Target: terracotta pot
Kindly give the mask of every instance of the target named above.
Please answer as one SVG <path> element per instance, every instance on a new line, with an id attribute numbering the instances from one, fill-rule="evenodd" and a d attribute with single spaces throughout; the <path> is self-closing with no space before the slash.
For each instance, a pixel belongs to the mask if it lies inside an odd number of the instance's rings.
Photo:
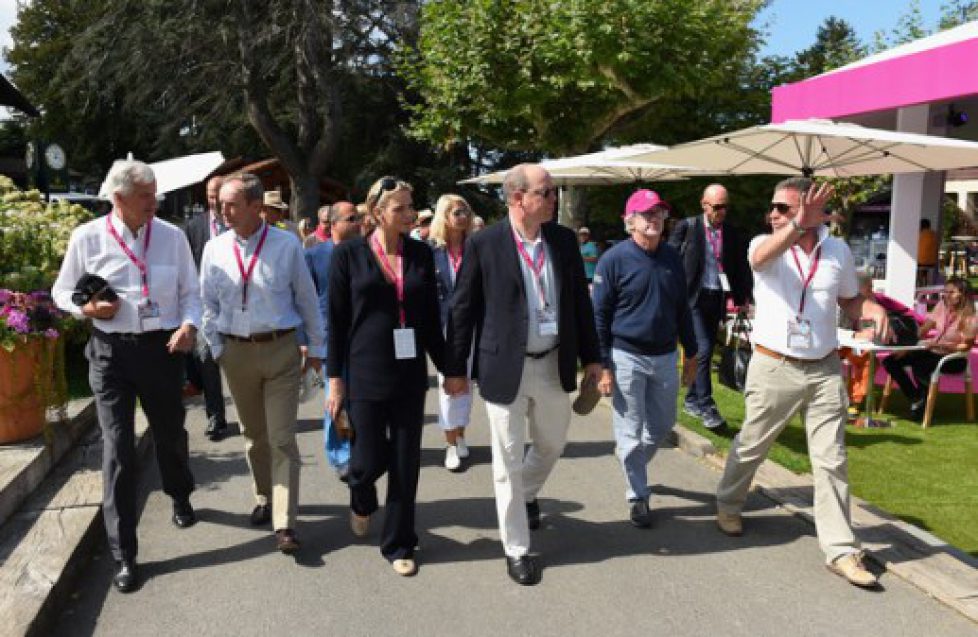
<path id="1" fill-rule="evenodd" d="M 0 444 L 22 441 L 36 436 L 41 433 L 46 420 L 45 406 L 39 393 L 36 378 L 40 361 L 44 354 L 45 344 L 41 339 L 30 339 L 26 343 L 18 345 L 11 353 L 0 347 Z"/>

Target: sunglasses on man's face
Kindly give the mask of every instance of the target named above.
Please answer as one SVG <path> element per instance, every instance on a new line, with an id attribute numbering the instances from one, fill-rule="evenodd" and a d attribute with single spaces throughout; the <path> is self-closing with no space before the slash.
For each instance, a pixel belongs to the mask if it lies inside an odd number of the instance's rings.
<path id="1" fill-rule="evenodd" d="M 539 189 L 534 189 L 525 191 L 529 193 L 535 194 L 543 198 L 548 198 L 553 195 L 554 197 L 557 192 L 557 187 L 551 187 L 547 188 Z"/>
<path id="2" fill-rule="evenodd" d="M 726 210 L 728 206 L 728 205 L 724 203 L 718 204 L 709 204 L 708 202 L 707 206 L 708 205 L 714 210 Z"/>
<path id="3" fill-rule="evenodd" d="M 361 222 L 361 217 L 358 215 L 352 215 L 345 217 L 341 218 L 338 220 L 347 223 L 356 224 Z"/>
<path id="4" fill-rule="evenodd" d="M 792 208 L 792 206 L 786 203 L 780 202 L 772 202 L 770 206 L 770 211 L 772 212 L 776 211 L 780 214 L 787 214 Z"/>

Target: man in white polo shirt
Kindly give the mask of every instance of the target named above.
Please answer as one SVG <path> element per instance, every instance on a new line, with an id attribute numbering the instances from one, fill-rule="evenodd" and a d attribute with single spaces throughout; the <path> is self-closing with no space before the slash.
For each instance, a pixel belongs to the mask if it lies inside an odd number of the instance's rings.
<path id="1" fill-rule="evenodd" d="M 827 183 L 816 188 L 808 178 L 790 178 L 777 184 L 768 216 L 773 232 L 753 238 L 747 259 L 753 272 L 756 309 L 753 334 L 754 350 L 746 378 L 744 425 L 732 444 L 717 495 L 717 524 L 724 533 L 735 536 L 742 535 L 741 512 L 755 471 L 786 424 L 800 411 L 805 423 L 814 482 L 816 532 L 829 569 L 857 586 L 874 587 L 877 579 L 862 564 L 860 548 L 851 528 L 846 448 L 844 441 L 847 400 L 837 349 L 836 305 L 853 319 L 874 319 L 877 339 L 890 337 L 887 315 L 880 305 L 859 295 L 852 254 L 846 242 L 828 235 L 824 206 L 834 190 Z"/>

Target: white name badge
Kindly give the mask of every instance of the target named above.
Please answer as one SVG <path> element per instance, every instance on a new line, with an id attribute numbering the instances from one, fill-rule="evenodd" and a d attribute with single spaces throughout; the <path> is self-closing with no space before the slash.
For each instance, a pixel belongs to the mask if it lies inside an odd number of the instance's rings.
<path id="1" fill-rule="evenodd" d="M 239 336 L 246 336 L 250 335 L 250 319 L 249 314 L 246 309 L 238 307 L 232 310 L 230 332 Z"/>
<path id="2" fill-rule="evenodd" d="M 792 349 L 810 349 L 813 345 L 813 335 L 811 322 L 807 319 L 788 320 L 787 342 L 787 346 Z"/>
<path id="3" fill-rule="evenodd" d="M 558 336 L 558 328 L 556 311 L 548 309 L 537 310 L 537 319 L 539 336 Z"/>
<path id="4" fill-rule="evenodd" d="M 400 328 L 393 331 L 394 339 L 395 358 L 398 360 L 412 359 L 417 357 L 414 328 Z"/>
<path id="5" fill-rule="evenodd" d="M 720 272 L 719 275 L 719 280 L 722 291 L 729 293 L 731 290 L 728 277 L 727 277 L 726 273 Z"/>
<path id="6" fill-rule="evenodd" d="M 142 331 L 145 332 L 156 331 L 162 329 L 159 306 L 153 301 L 146 299 L 137 306 L 138 315 Z"/>

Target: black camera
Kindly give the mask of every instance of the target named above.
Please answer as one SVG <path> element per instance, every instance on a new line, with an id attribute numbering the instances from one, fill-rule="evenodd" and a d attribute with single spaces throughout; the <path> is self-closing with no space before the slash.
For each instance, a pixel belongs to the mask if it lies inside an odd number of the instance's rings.
<path id="1" fill-rule="evenodd" d="M 95 274 L 85 273 L 78 280 L 71 297 L 72 302 L 78 306 L 83 306 L 93 299 L 102 300 L 109 302 L 113 302 L 119 298 L 116 293 L 103 278 Z"/>

